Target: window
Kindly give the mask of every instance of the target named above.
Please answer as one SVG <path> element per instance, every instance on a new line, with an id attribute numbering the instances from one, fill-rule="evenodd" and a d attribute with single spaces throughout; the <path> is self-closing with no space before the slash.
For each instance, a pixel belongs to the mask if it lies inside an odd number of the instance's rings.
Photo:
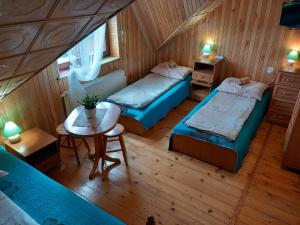
<path id="1" fill-rule="evenodd" d="M 105 64 L 113 61 L 119 59 L 119 50 L 118 33 L 117 18 L 116 16 L 108 20 L 106 27 L 105 40 L 105 41 L 102 64 Z M 70 56 L 69 52 L 67 52 L 57 59 L 58 70 L 59 74 L 59 79 L 66 77 L 68 73 L 70 66 Z M 88 36 L 87 39 L 91 38 L 91 36 Z M 90 44 L 93 44 L 92 40 Z M 89 56 L 93 58 L 93 55 Z M 76 50 L 76 45 L 74 47 Z M 71 56 L 74 57 L 74 55 Z M 78 50 L 79 52 L 79 47 Z"/>

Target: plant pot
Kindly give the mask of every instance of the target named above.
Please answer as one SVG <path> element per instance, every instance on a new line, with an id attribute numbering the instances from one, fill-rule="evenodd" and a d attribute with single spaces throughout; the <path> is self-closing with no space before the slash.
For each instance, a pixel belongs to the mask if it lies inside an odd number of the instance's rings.
<path id="1" fill-rule="evenodd" d="M 85 107 L 85 113 L 87 117 L 88 118 L 92 118 L 96 117 L 96 108 L 90 109 L 86 109 Z"/>

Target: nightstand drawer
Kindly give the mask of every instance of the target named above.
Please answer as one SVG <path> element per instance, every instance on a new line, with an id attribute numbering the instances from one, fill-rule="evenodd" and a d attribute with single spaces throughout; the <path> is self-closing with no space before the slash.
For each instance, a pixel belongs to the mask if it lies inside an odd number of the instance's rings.
<path id="1" fill-rule="evenodd" d="M 280 100 L 273 98 L 272 101 L 271 106 L 271 110 L 274 110 L 287 113 L 291 115 L 293 112 L 294 106 L 295 104 L 293 103 Z"/>
<path id="2" fill-rule="evenodd" d="M 193 71 L 192 76 L 193 79 L 199 81 L 207 82 L 211 82 L 212 76 L 211 74 L 204 73 L 197 71 Z"/>
<path id="3" fill-rule="evenodd" d="M 278 85 L 288 86 L 289 87 L 293 87 L 299 89 L 300 89 L 300 75 L 291 74 L 282 72 L 279 73 L 278 82 L 277 80 Z"/>
<path id="4" fill-rule="evenodd" d="M 291 116 L 287 114 L 281 112 L 270 110 L 268 114 L 268 120 L 273 123 L 285 126 L 288 126 L 289 124 L 289 122 L 291 118 Z"/>
<path id="5" fill-rule="evenodd" d="M 296 102 L 299 91 L 298 90 L 285 87 L 280 86 L 276 86 L 274 92 L 274 94 L 273 94 L 275 98 L 283 99 L 284 100 Z"/>
<path id="6" fill-rule="evenodd" d="M 45 160 L 39 163 L 33 165 L 34 167 L 43 172 L 46 172 L 51 169 L 57 166 L 60 162 L 60 157 L 59 153 L 57 153 L 49 157 Z"/>

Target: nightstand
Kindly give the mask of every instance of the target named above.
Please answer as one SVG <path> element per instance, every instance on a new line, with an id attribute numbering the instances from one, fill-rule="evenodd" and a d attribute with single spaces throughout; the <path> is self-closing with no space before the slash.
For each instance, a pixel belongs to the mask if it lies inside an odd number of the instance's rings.
<path id="1" fill-rule="evenodd" d="M 293 113 L 294 108 L 300 88 L 300 68 L 294 67 L 285 67 L 281 68 L 278 74 L 276 81 L 271 103 L 268 114 L 268 120 L 271 122 L 279 125 L 288 126 Z"/>
<path id="2" fill-rule="evenodd" d="M 57 138 L 38 128 L 34 128 L 21 133 L 21 141 L 12 145 L 8 140 L 5 142 L 5 146 L 8 151 L 14 155 L 20 158 L 31 165 L 43 172 L 45 172 L 54 167 L 57 166 L 60 161 L 60 156 L 59 151 L 57 147 Z"/>
<path id="3" fill-rule="evenodd" d="M 214 59 L 202 59 L 194 61 L 194 63 L 190 92 L 190 98 L 195 99 L 193 100 L 201 101 L 217 86 L 223 62 L 223 59 L 218 60 Z"/>

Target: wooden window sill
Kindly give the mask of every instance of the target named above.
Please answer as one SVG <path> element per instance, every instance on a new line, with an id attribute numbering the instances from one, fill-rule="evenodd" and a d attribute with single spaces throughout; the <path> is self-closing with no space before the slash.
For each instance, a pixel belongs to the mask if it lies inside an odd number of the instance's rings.
<path id="1" fill-rule="evenodd" d="M 101 63 L 101 65 L 105 65 L 111 63 L 120 59 L 120 57 L 114 56 L 108 56 L 104 58 L 103 59 Z M 63 79 L 67 77 L 68 73 L 68 70 L 60 72 L 58 72 L 59 76 L 57 77 L 58 81 L 59 79 Z"/>

